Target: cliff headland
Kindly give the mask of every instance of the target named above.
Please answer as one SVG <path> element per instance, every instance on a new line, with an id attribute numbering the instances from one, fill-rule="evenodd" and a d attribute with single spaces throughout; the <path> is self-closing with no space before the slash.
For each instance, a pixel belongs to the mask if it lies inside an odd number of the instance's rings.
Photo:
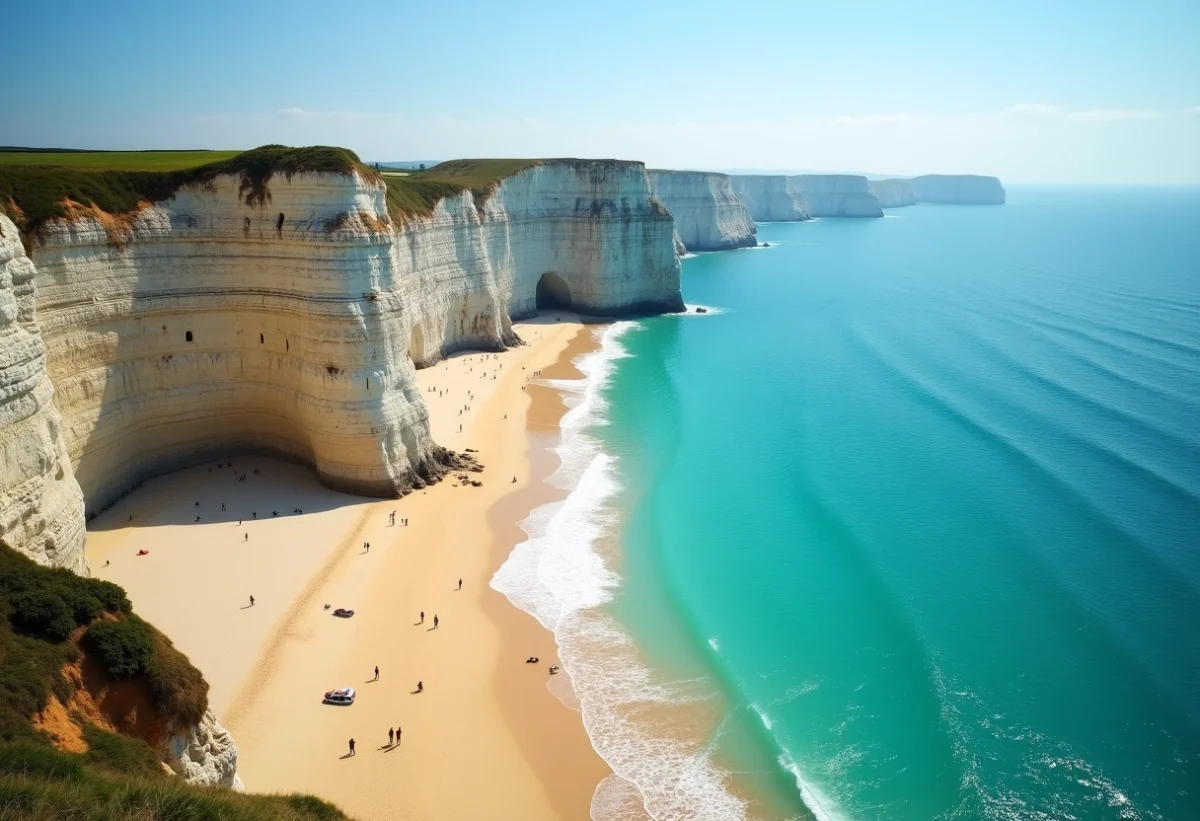
<path id="1" fill-rule="evenodd" d="M 884 207 L 899 207 L 921 203 L 930 203 L 964 205 L 996 205 L 1006 203 L 1006 192 L 996 177 L 971 175 L 924 175 L 908 179 L 891 179 L 871 181 L 871 188 Z"/>

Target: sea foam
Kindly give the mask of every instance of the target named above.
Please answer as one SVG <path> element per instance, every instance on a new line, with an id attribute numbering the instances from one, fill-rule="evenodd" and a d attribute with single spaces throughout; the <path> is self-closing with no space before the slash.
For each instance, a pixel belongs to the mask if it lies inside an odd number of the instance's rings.
<path id="1" fill-rule="evenodd" d="M 620 321 L 601 331 L 599 350 L 583 356 L 575 364 L 585 377 L 578 380 L 549 380 L 542 382 L 560 390 L 568 409 L 561 422 L 561 440 L 556 450 L 562 464 L 547 481 L 569 493 L 565 499 L 538 507 L 520 524 L 528 538 L 515 547 L 490 584 L 554 633 L 563 667 L 569 674 L 592 745 L 616 774 L 598 785 L 591 812 L 595 821 L 616 821 L 629 815 L 630 804 L 638 804 L 655 819 L 684 818 L 717 821 L 744 819 L 747 805 L 725 789 L 725 775 L 712 761 L 706 739 L 683 739 L 654 734 L 652 728 L 631 718 L 642 707 L 670 708 L 708 697 L 691 682 L 662 682 L 642 663 L 632 639 L 601 606 L 611 600 L 620 580 L 596 549 L 597 541 L 620 523 L 609 505 L 620 489 L 618 463 L 588 431 L 605 423 L 603 394 L 617 360 L 629 355 L 619 341 L 637 323 Z"/>

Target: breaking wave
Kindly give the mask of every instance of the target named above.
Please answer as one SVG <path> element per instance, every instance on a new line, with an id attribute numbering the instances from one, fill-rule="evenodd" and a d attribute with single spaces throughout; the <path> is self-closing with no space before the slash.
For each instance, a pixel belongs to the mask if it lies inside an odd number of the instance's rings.
<path id="1" fill-rule="evenodd" d="M 724 774 L 712 761 L 707 740 L 654 731 L 662 724 L 637 717 L 651 715 L 661 719 L 711 697 L 697 682 L 664 682 L 641 662 L 632 638 L 603 609 L 621 580 L 606 564 L 596 545 L 619 522 L 610 504 L 620 488 L 616 459 L 604 452 L 589 430 L 605 423 L 606 404 L 602 394 L 617 361 L 629 355 L 619 341 L 636 323 L 619 321 L 600 332 L 601 347 L 574 363 L 585 376 L 578 380 L 548 380 L 544 382 L 560 390 L 568 409 L 561 422 L 561 440 L 556 450 L 561 463 L 548 482 L 569 492 L 565 499 L 538 507 L 520 524 L 528 538 L 516 547 L 491 580 L 491 586 L 554 633 L 563 667 L 568 672 L 592 745 L 615 773 L 598 786 L 590 812 L 596 821 L 617 821 L 634 816 L 637 808 L 657 819 L 735 820 L 745 818 L 746 803 L 726 790 Z"/>

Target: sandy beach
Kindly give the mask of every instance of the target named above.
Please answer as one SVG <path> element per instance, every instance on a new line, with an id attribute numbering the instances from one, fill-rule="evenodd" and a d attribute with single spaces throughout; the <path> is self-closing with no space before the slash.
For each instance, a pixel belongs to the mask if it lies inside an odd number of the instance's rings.
<path id="1" fill-rule="evenodd" d="M 95 575 L 124 585 L 139 612 L 159 626 L 201 669 L 210 683 L 212 704 L 239 744 L 241 777 L 251 792 L 310 792 L 333 801 L 355 818 L 586 818 L 595 787 L 610 771 L 592 749 L 578 715 L 548 690 L 548 666 L 556 661 L 553 636 L 487 585 L 492 574 L 522 535 L 517 523 L 553 492 L 539 481 L 554 468 L 543 451 L 564 409 L 553 388 L 529 384 L 537 372 L 570 377 L 570 360 L 595 344 L 578 321 L 565 315 L 515 326 L 528 345 L 498 354 L 462 353 L 418 373 L 418 385 L 429 405 L 435 441 L 456 450 L 475 449 L 485 471 L 468 477 L 483 483 L 479 488 L 453 478 L 400 500 L 376 500 L 338 494 L 320 486 L 308 468 L 250 457 L 228 459 L 233 465 L 205 465 L 150 482 L 91 523 L 88 556 Z M 355 687 L 359 697 L 350 708 L 323 705 L 321 695 L 332 687 Z M 354 608 L 352 619 L 336 619 L 322 607 Z M 402 743 L 388 745 L 388 729 L 403 727 Z M 348 739 L 356 739 L 356 756 L 348 756 Z"/>

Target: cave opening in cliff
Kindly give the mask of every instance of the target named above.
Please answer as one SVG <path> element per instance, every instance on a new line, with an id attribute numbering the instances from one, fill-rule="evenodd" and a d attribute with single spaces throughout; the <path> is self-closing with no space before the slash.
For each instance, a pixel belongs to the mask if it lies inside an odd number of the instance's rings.
<path id="1" fill-rule="evenodd" d="M 555 308 L 570 309 L 572 305 L 571 295 L 569 287 L 563 278 L 557 274 L 549 272 L 542 275 L 536 287 L 536 306 L 538 310 L 557 309 Z"/>
<path id="2" fill-rule="evenodd" d="M 418 366 L 424 361 L 424 345 L 423 332 L 420 325 L 414 325 L 410 336 L 409 355 L 414 364 Z"/>

